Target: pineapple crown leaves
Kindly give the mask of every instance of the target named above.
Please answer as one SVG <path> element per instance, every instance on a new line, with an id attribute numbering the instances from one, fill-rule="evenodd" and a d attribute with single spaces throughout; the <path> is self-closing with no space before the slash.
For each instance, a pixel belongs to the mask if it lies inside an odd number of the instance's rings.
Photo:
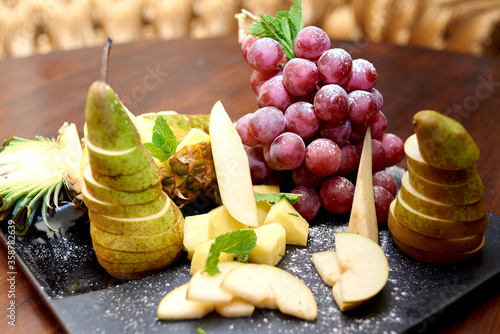
<path id="1" fill-rule="evenodd" d="M 219 256 L 221 252 L 229 253 L 237 255 L 239 259 L 248 259 L 248 254 L 250 254 L 256 246 L 257 238 L 255 231 L 248 229 L 239 229 L 217 236 L 211 246 L 206 263 L 206 267 L 202 270 L 212 276 L 220 272 L 217 266 L 219 261 Z"/>
<path id="2" fill-rule="evenodd" d="M 152 142 L 145 143 L 144 145 L 154 157 L 162 162 L 166 161 L 174 154 L 179 143 L 177 140 L 175 135 L 169 126 L 168 123 L 162 115 L 156 118 L 154 127 L 153 128 L 152 138 Z"/>
<path id="3" fill-rule="evenodd" d="M 279 11 L 274 18 L 268 15 L 260 14 L 261 19 L 253 23 L 249 26 L 249 31 L 252 36 L 263 38 L 266 37 L 272 38 L 280 43 L 287 58 L 290 59 L 295 58 L 294 47 L 294 41 L 296 36 L 304 28 L 304 23 L 302 13 L 302 5 L 301 0 L 295 0 L 291 6 L 289 11 Z"/>

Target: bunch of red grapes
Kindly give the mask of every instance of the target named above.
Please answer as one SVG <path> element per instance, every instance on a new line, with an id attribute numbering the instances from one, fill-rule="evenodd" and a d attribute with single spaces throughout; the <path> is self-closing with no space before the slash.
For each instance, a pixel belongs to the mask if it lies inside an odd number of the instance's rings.
<path id="1" fill-rule="evenodd" d="M 247 150 L 253 183 L 273 183 L 271 179 L 281 172 L 288 171 L 293 181 L 293 188 L 290 192 L 303 194 L 295 206 L 299 213 L 307 220 L 313 219 L 323 207 L 333 214 L 342 214 L 351 210 L 354 193 L 354 180 L 359 163 L 363 140 L 369 126 L 371 130 L 372 140 L 372 160 L 375 202 L 379 223 L 386 222 L 390 203 L 396 195 L 397 185 L 394 177 L 384 169 L 398 163 L 404 158 L 404 143 L 398 136 L 386 132 L 387 121 L 382 111 L 383 97 L 375 87 L 378 75 L 373 64 L 364 59 L 353 59 L 348 52 L 340 48 L 331 48 L 331 42 L 327 34 L 321 28 L 309 26 L 299 32 L 294 42 L 295 58 L 287 60 L 280 44 L 273 39 L 249 36 L 242 42 L 242 55 L 254 70 L 251 76 L 251 86 L 256 95 L 259 109 L 240 118 L 236 124 L 236 128 Z"/>

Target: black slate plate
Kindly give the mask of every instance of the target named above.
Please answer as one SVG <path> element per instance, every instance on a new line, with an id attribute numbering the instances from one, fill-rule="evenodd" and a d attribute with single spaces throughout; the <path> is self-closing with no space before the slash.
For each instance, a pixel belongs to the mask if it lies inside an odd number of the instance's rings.
<path id="1" fill-rule="evenodd" d="M 480 254 L 468 262 L 457 265 L 438 266 L 418 262 L 407 257 L 396 248 L 387 229 L 380 229 L 380 243 L 389 261 L 390 271 L 388 283 L 376 297 L 355 310 L 344 313 L 340 313 L 331 295 L 331 289 L 322 282 L 311 261 L 311 253 L 334 249 L 334 233 L 346 231 L 348 216 L 335 216 L 327 215 L 311 224 L 308 247 L 288 246 L 286 255 L 278 265 L 301 278 L 311 289 L 318 303 L 318 319 L 313 322 L 302 321 L 273 310 L 256 310 L 252 317 L 229 319 L 213 314 L 199 320 L 181 321 L 158 321 L 156 317 L 157 305 L 166 293 L 189 280 L 189 262 L 183 257 L 175 265 L 156 274 L 137 281 L 120 281 L 109 276 L 98 264 L 91 246 L 86 215 L 66 205 L 51 221 L 52 226 L 61 226 L 61 233 L 50 232 L 40 220 L 25 237 L 16 240 L 17 265 L 21 266 L 66 331 L 70 333 L 196 333 L 198 327 L 210 333 L 402 333 L 416 327 L 426 328 L 426 322 L 434 321 L 445 308 L 500 273 L 500 217 L 490 213 L 490 224 L 485 233 L 486 242 Z M 7 224 L 2 224 L 1 240 L 6 243 Z"/>

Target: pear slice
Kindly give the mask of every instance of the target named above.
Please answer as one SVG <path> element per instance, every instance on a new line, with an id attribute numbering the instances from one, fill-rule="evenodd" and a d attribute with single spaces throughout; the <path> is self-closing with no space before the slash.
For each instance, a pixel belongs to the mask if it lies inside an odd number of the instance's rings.
<path id="1" fill-rule="evenodd" d="M 461 184 L 470 179 L 473 175 L 477 173 L 476 165 L 474 164 L 467 168 L 453 171 L 450 171 L 436 168 L 427 163 L 423 158 L 420 152 L 417 139 L 416 134 L 412 134 L 405 142 L 404 149 L 407 159 L 408 169 L 425 179 L 433 182 L 445 184 Z"/>
<path id="2" fill-rule="evenodd" d="M 118 205 L 98 200 L 89 193 L 85 185 L 82 185 L 82 193 L 85 204 L 89 209 L 99 214 L 115 218 L 122 218 L 135 217 L 137 218 L 150 216 L 160 211 L 165 207 L 165 203 L 170 200 L 167 195 L 163 192 L 158 196 L 146 203 L 131 205 Z"/>
<path id="3" fill-rule="evenodd" d="M 143 190 L 134 192 L 129 192 L 119 191 L 100 184 L 93 177 L 90 165 L 86 165 L 83 169 L 82 174 L 85 181 L 86 188 L 90 195 L 101 201 L 119 205 L 131 205 L 147 203 L 153 198 L 160 196 L 162 189 L 161 183 L 159 182 L 152 186 Z"/>
<path id="4" fill-rule="evenodd" d="M 474 203 L 466 205 L 449 205 L 436 201 L 421 194 L 412 187 L 409 180 L 409 172 L 405 172 L 402 177 L 401 182 L 401 198 L 412 208 L 420 212 L 434 217 L 438 219 L 461 221 L 474 221 L 483 217 L 487 212 L 487 207 L 483 198 Z"/>
<path id="5" fill-rule="evenodd" d="M 229 262 L 218 262 L 218 268 L 220 272 L 212 276 L 207 273 L 200 270 L 195 273 L 190 279 L 186 297 L 188 300 L 209 303 L 216 305 L 227 304 L 233 299 L 233 295 L 222 289 L 220 286 L 223 280 L 231 270 L 243 264 L 240 262 L 231 261 Z"/>
<path id="6" fill-rule="evenodd" d="M 324 283 L 331 287 L 333 287 L 337 281 L 339 281 L 340 277 L 342 273 L 340 265 L 336 251 L 321 251 L 323 252 L 312 253 L 312 259 L 314 266 Z"/>
<path id="7" fill-rule="evenodd" d="M 387 259 L 383 251 L 379 245 L 371 239 L 359 234 L 351 233 L 336 233 L 335 238 L 336 252 L 342 273 L 339 281 L 335 283 L 333 292 L 337 283 L 339 286 L 338 295 L 333 294 L 334 298 L 338 304 L 346 303 L 349 308 L 360 305 L 380 292 L 387 282 L 389 273 L 389 267 Z M 345 304 L 341 312 L 346 310 Z"/>
<path id="8" fill-rule="evenodd" d="M 186 283 L 169 292 L 160 302 L 157 309 L 157 317 L 161 320 L 170 320 L 193 319 L 201 318 L 214 311 L 214 305 L 212 304 L 186 300 L 186 293 L 188 289 L 188 283 Z"/>
<path id="9" fill-rule="evenodd" d="M 161 174 L 159 168 L 156 164 L 150 164 L 136 173 L 132 174 L 125 174 L 117 176 L 112 176 L 100 173 L 95 170 L 91 170 L 95 181 L 102 185 L 119 191 L 132 192 L 145 190 L 161 181 Z"/>
<path id="10" fill-rule="evenodd" d="M 233 298 L 229 303 L 221 305 L 215 305 L 215 311 L 224 317 L 230 318 L 251 316 L 255 310 L 255 306 L 247 301 L 240 298 Z"/>
<path id="11" fill-rule="evenodd" d="M 221 288 L 238 297 L 247 300 L 257 307 L 270 308 L 277 308 L 283 313 L 305 320 L 312 321 L 316 319 L 317 315 L 317 303 L 311 291 L 299 278 L 284 270 L 273 266 L 261 264 L 244 264 L 232 270 L 227 274 L 222 283 Z"/>
<path id="12" fill-rule="evenodd" d="M 211 109 L 209 130 L 211 141 L 212 152 L 220 194 L 222 202 L 233 217 L 241 223 L 251 227 L 255 227 L 259 226 L 257 207 L 253 190 L 248 158 L 240 137 L 235 128 L 231 120 L 220 101 L 218 101 Z"/>
<path id="13" fill-rule="evenodd" d="M 156 251 L 164 248 L 170 244 L 179 241 L 179 246 L 182 242 L 184 219 L 179 219 L 175 225 L 168 231 L 149 236 L 120 235 L 107 232 L 100 229 L 91 223 L 90 226 L 90 233 L 93 239 L 94 240 L 98 240 L 101 246 L 108 248 L 121 251 L 144 252 Z"/>
<path id="14" fill-rule="evenodd" d="M 88 210 L 89 219 L 97 228 L 110 233 L 127 236 L 126 235 L 144 236 L 154 235 L 168 231 L 177 223 L 176 217 L 180 217 L 182 214 L 176 205 L 171 200 L 167 200 L 162 210 L 149 216 L 137 218 L 114 218 L 99 214 L 91 210 Z"/>
<path id="15" fill-rule="evenodd" d="M 399 193 L 396 198 L 391 204 L 390 208 L 394 213 L 394 215 L 398 222 L 409 229 L 421 234 L 433 237 L 442 238 L 462 238 L 476 235 L 485 231 L 489 224 L 489 219 L 487 214 L 478 220 L 466 222 L 439 219 L 429 215 L 421 213 L 409 206 L 402 198 L 401 193 Z"/>
<path id="16" fill-rule="evenodd" d="M 365 135 L 359 166 L 354 195 L 350 217 L 348 225 L 348 232 L 361 234 L 370 238 L 378 244 L 378 225 L 374 199 L 372 172 L 372 159 L 371 136 L 371 132 L 370 127 L 368 127 Z"/>

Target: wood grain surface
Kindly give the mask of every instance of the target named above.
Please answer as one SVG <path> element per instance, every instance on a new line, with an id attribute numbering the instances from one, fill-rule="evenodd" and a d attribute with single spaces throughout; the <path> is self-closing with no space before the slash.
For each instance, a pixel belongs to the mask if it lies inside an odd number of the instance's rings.
<path id="1" fill-rule="evenodd" d="M 383 111 L 388 121 L 387 132 L 392 132 L 405 139 L 413 133 L 411 119 L 414 113 L 423 109 L 433 109 L 444 113 L 458 120 L 468 129 L 480 148 L 481 155 L 476 167 L 486 187 L 485 199 L 491 212 L 500 216 L 500 60 L 384 44 L 356 43 L 333 41 L 332 46 L 345 48 L 355 58 L 365 58 L 372 62 L 378 71 L 379 79 L 376 87 L 384 96 Z M 233 120 L 256 109 L 256 100 L 249 83 L 252 70 L 243 60 L 236 38 L 196 40 L 152 41 L 112 46 L 108 82 L 134 114 L 164 110 L 174 110 L 180 113 L 207 114 L 217 100 L 221 100 Z M 55 137 L 60 126 L 65 122 L 74 122 L 82 134 L 85 101 L 88 87 L 100 75 L 101 47 L 56 53 L 0 62 L 0 141 L 13 135 L 30 139 L 37 136 Z M 415 330 L 416 333 L 500 333 L 500 287 L 497 276 Z M 19 267 L 15 276 L 16 327 L 9 326 L 6 319 L 10 286 L 8 282 L 7 248 L 0 245 L 0 333 L 59 333 L 64 331 Z"/>

